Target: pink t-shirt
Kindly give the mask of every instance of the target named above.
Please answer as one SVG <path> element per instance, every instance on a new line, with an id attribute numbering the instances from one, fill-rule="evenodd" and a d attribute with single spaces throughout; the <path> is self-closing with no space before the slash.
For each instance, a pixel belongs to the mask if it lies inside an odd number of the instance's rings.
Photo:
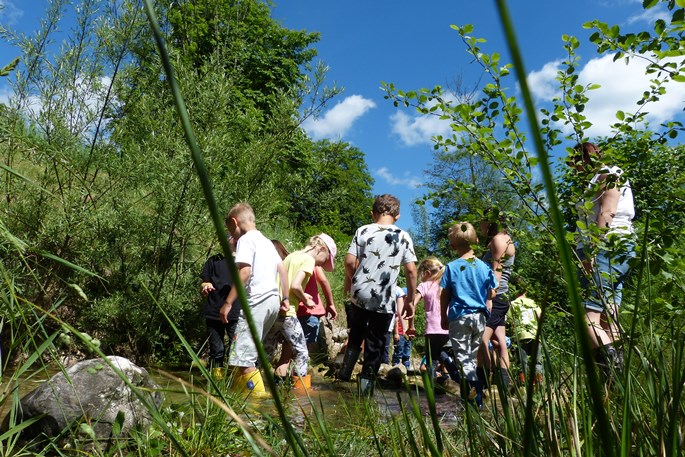
<path id="1" fill-rule="evenodd" d="M 438 281 L 427 281 L 419 284 L 417 290 L 421 295 L 423 300 L 426 314 L 426 334 L 449 334 L 448 330 L 444 330 L 441 326 L 440 305 L 440 289 Z"/>

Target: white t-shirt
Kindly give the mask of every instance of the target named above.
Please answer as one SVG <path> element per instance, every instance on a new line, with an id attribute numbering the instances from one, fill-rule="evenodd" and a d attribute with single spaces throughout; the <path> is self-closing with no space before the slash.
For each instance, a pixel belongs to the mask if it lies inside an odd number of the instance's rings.
<path id="1" fill-rule="evenodd" d="M 277 270 L 281 259 L 272 242 L 256 229 L 247 232 L 239 238 L 236 249 L 235 262 L 250 265 L 251 267 L 251 273 L 245 286 L 247 295 L 248 302 L 251 306 L 256 304 L 271 296 L 277 296 L 279 292 L 277 280 Z"/>
<path id="2" fill-rule="evenodd" d="M 615 214 L 608 228 L 607 235 L 617 234 L 624 235 L 633 235 L 632 219 L 635 217 L 635 210 L 632 189 L 628 180 L 623 175 L 623 171 L 619 167 L 613 166 L 602 168 L 602 172 L 597 174 L 591 179 L 588 189 L 592 190 L 597 187 L 599 179 L 603 174 L 614 175 L 619 193 L 619 200 L 618 200 Z M 599 203 L 603 194 L 604 193 L 600 193 L 592 199 L 592 208 L 588 214 L 581 203 L 578 207 L 580 218 L 587 226 L 594 224 L 597 219 L 599 211 Z M 587 242 L 586 236 L 581 235 L 578 242 L 578 248 L 584 247 Z"/>

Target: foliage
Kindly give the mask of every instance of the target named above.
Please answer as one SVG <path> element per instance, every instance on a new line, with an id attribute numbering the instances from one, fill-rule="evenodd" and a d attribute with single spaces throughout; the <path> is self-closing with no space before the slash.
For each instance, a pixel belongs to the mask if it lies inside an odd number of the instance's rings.
<path id="1" fill-rule="evenodd" d="M 116 3 L 88 0 L 73 8 L 67 1 L 51 1 L 41 29 L 29 37 L 1 28 L 1 35 L 24 52 L 11 82 L 16 92 L 9 107 L 0 112 L 3 157 L 3 220 L 12 236 L 25 240 L 32 255 L 21 259 L 3 252 L 3 260 L 17 278 L 18 286 L 30 292 L 27 299 L 101 340 L 103 349 L 147 361 L 173 361 L 186 356 L 150 298 L 165 303 L 167 311 L 199 349 L 204 333 L 196 281 L 203 262 L 217 248 L 195 167 L 187 154 L 185 141 L 139 2 L 134 0 Z M 295 213 L 288 210 L 311 196 L 302 188 L 294 195 L 284 182 L 308 183 L 329 203 L 337 188 L 354 196 L 356 204 L 365 201 L 371 181 L 361 151 L 344 145 L 325 147 L 311 142 L 299 127 L 303 119 L 316 113 L 338 89 L 324 89 L 322 67 L 308 68 L 317 35 L 286 30 L 270 18 L 265 2 L 228 2 L 186 2 L 166 11 L 163 27 L 177 43 L 171 54 L 220 206 L 223 213 L 236 201 L 249 201 L 256 210 L 259 225 L 270 235 L 294 229 L 315 232 L 325 230 L 343 237 L 360 215 L 358 207 L 340 201 L 335 213 Z M 203 40 L 177 9 L 211 6 L 230 16 L 230 29 L 206 51 L 203 42 L 193 47 L 192 40 Z M 76 26 L 67 34 L 61 47 L 54 46 L 63 16 L 76 17 Z M 49 253 L 98 273 L 91 277 L 39 253 Z M 234 53 L 241 65 L 224 65 Z M 301 114 L 297 109 L 307 96 L 310 104 Z M 298 234 L 293 244 L 300 246 L 307 234 Z M 338 166 L 348 166 L 349 175 L 341 174 Z M 206 18 L 197 16 L 199 30 Z"/>

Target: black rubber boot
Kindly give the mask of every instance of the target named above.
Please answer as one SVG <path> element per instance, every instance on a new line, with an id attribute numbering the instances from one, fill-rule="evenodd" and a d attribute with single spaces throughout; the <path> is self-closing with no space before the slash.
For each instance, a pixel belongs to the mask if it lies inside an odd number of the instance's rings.
<path id="1" fill-rule="evenodd" d="M 475 381 L 468 381 L 469 392 L 468 395 L 468 402 L 474 402 L 479 409 L 483 409 L 483 385 L 481 381 L 477 380 Z"/>
<path id="2" fill-rule="evenodd" d="M 448 371 L 450 378 L 457 383 L 461 383 L 461 374 L 459 368 L 452 357 L 445 351 L 441 351 L 439 358 L 440 362 Z"/>
<path id="3" fill-rule="evenodd" d="M 349 381 L 362 349 L 356 348 L 352 348 L 348 347 L 343 358 L 343 363 L 337 375 L 337 379 L 344 381 Z"/>
<path id="4" fill-rule="evenodd" d="M 490 384 L 489 381 L 489 377 L 486 373 L 484 367 L 477 367 L 476 373 L 479 381 L 480 381 L 483 388 L 489 388 Z"/>

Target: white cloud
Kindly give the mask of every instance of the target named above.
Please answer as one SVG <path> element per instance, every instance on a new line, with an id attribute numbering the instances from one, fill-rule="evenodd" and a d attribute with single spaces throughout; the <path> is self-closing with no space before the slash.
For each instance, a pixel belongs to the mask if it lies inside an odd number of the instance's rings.
<path id="1" fill-rule="evenodd" d="M 322 117 L 315 119 L 310 117 L 303 123 L 303 127 L 312 138 L 316 140 L 324 138 L 329 138 L 336 139 L 344 136 L 358 118 L 365 114 L 369 110 L 376 107 L 375 102 L 358 95 L 353 95 L 346 98 L 325 113 Z"/>
<path id="2" fill-rule="evenodd" d="M 376 175 L 378 176 L 388 183 L 392 185 L 406 186 L 413 189 L 417 188 L 422 184 L 420 178 L 414 176 L 409 172 L 405 172 L 403 177 L 398 177 L 392 174 L 390 170 L 385 167 L 376 170 Z"/>
<path id="3" fill-rule="evenodd" d="M 632 16 L 627 19 L 627 24 L 641 23 L 645 23 L 651 26 L 659 19 L 665 20 L 667 24 L 671 21 L 671 16 L 665 7 L 658 6 L 648 10 L 644 10 L 639 13 Z"/>
<path id="4" fill-rule="evenodd" d="M 557 72 L 562 62 L 561 60 L 557 60 L 545 64 L 541 70 L 537 71 L 533 71 L 529 73 L 527 80 L 529 87 L 536 98 L 542 100 L 550 100 L 558 93 L 558 85 L 556 80 Z"/>
<path id="5" fill-rule="evenodd" d="M 644 91 L 649 90 L 651 80 L 655 75 L 646 75 L 645 72 L 648 62 L 638 56 L 632 57 L 627 65 L 623 59 L 613 62 L 613 54 L 589 60 L 578 75 L 578 83 L 582 85 L 599 84 L 601 88 L 588 92 L 589 101 L 585 108 L 584 114 L 593 125 L 587 133 L 591 136 L 610 135 L 611 125 L 617 122 L 616 112 L 620 110 L 629 113 L 637 112 L 639 107 L 636 103 L 641 98 Z M 685 98 L 685 84 L 671 82 L 664 85 L 668 93 L 658 102 L 644 105 L 643 110 L 648 113 L 645 119 L 653 125 L 675 117 L 681 112 Z M 555 94 L 550 89 L 555 86 L 556 69 L 562 64 L 557 61 L 545 65 L 541 71 L 531 73 L 529 77 L 529 85 L 537 99 L 539 105 L 551 100 Z M 570 131 L 569 125 L 563 129 Z"/>
<path id="6" fill-rule="evenodd" d="M 402 143 L 406 146 L 413 146 L 421 144 L 432 144 L 432 138 L 439 135 L 445 136 L 449 134 L 451 129 L 449 120 L 440 119 L 439 115 L 432 114 L 428 115 L 419 115 L 411 116 L 401 111 L 397 111 L 390 118 L 393 133 L 398 135 Z"/>
<path id="7" fill-rule="evenodd" d="M 12 25 L 16 23 L 23 15 L 24 11 L 20 9 L 15 5 L 13 0 L 0 0 L 0 21 L 8 25 Z"/>

